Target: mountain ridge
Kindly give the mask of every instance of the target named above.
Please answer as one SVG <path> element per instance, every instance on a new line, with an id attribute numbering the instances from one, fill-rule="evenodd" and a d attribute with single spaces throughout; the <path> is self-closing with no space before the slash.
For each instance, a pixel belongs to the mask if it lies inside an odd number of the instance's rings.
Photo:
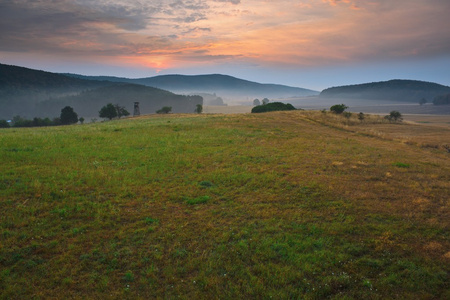
<path id="1" fill-rule="evenodd" d="M 392 79 L 392 80 L 359 84 L 341 86 L 333 87 L 325 89 L 320 93 L 320 97 L 327 98 L 344 98 L 361 99 L 384 100 L 390 100 L 402 102 L 416 102 L 422 99 L 426 99 L 430 102 L 437 96 L 450 93 L 450 87 L 435 83 L 416 80 Z"/>
<path id="2" fill-rule="evenodd" d="M 151 86 L 179 93 L 216 93 L 220 96 L 248 98 L 249 97 L 267 97 L 276 98 L 302 96 L 319 95 L 318 91 L 297 87 L 288 86 L 279 84 L 268 84 L 260 83 L 238 78 L 229 75 L 217 74 L 187 75 L 176 74 L 162 75 L 151 77 L 131 79 L 129 78 L 109 76 L 87 76 L 68 73 L 64 73 L 64 75 L 78 78 L 98 80 L 107 80 L 133 83 Z"/>
<path id="3" fill-rule="evenodd" d="M 129 83 L 92 80 L 71 77 L 66 75 L 10 65 L 0 64 L 0 119 L 11 119 L 15 116 L 30 118 L 37 117 L 57 117 L 63 107 L 69 105 L 74 107 L 76 111 L 85 117 L 97 117 L 99 109 L 108 103 L 120 104 L 129 110 L 133 110 L 133 102 L 141 102 L 141 113 L 152 113 L 164 106 L 173 106 L 173 112 L 182 112 L 189 113 L 193 112 L 197 104 L 204 104 L 201 97 L 177 95 L 171 92 L 152 87 Z"/>

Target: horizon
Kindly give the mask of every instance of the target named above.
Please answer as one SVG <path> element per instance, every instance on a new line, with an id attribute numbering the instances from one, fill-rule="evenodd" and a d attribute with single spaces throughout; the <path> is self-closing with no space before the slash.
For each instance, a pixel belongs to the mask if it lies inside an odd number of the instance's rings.
<path id="1" fill-rule="evenodd" d="M 38 71 L 48 72 L 61 75 L 73 75 L 91 77 L 110 77 L 120 79 L 129 79 L 133 80 L 138 79 L 144 79 L 156 77 L 169 76 L 186 76 L 190 77 L 203 76 L 213 76 L 215 75 L 232 77 L 240 80 L 252 82 L 260 84 L 269 84 L 280 85 L 293 88 L 297 88 L 310 90 L 319 93 L 326 89 L 338 87 L 349 86 L 361 85 L 375 83 L 380 83 L 394 81 L 412 81 L 423 82 L 427 83 L 438 84 L 448 87 L 450 87 L 450 85 L 441 84 L 436 82 L 429 81 L 423 80 L 410 79 L 394 78 L 383 80 L 371 82 L 356 83 L 350 83 L 345 85 L 337 86 L 330 86 L 325 88 L 321 90 L 315 90 L 304 87 L 288 85 L 284 84 L 274 83 L 269 82 L 265 83 L 254 81 L 230 75 L 217 73 L 201 74 L 195 74 L 189 75 L 173 73 L 174 74 L 160 74 L 152 76 L 146 77 L 126 77 L 122 76 L 100 75 L 86 75 L 82 74 L 65 72 L 63 73 L 48 71 L 40 69 L 33 69 L 26 66 L 12 65 L 12 66 L 25 68 Z"/>
<path id="2" fill-rule="evenodd" d="M 163 75 L 196 75 L 221 74 L 255 82 L 286 85 L 320 91 L 329 87 L 401 79 L 431 82 L 450 86 L 450 36 L 448 32 L 450 21 L 446 15 L 450 8 L 450 1 L 399 0 L 394 3 L 386 0 L 363 1 L 355 0 L 309 0 L 301 1 L 281 0 L 276 3 L 251 0 L 210 0 L 206 1 L 188 0 L 161 0 L 145 3 L 116 0 L 91 2 L 83 0 L 41 1 L 16 0 L 0 4 L 0 55 L 3 63 L 57 73 L 71 73 L 89 76 L 108 76 L 132 78 L 142 78 Z"/>

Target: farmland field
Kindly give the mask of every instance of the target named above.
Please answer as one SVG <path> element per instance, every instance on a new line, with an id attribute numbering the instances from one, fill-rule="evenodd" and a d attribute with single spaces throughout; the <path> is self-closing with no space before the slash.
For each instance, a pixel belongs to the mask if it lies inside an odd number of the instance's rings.
<path id="1" fill-rule="evenodd" d="M 450 299 L 449 273 L 450 269 L 449 205 L 450 177 L 450 127 L 407 124 L 390 124 L 375 116 L 366 116 L 365 121 L 312 111 L 294 111 L 259 114 L 225 114 L 145 116 L 101 123 L 43 128 L 18 128 L 0 129 L 0 298 L 148 298 L 235 299 L 248 297 L 262 299 L 315 299 L 319 298 L 356 299 Z"/>

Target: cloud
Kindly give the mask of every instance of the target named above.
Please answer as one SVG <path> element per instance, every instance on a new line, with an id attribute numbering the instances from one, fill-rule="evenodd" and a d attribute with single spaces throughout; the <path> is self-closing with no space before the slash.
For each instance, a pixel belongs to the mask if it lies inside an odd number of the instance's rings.
<path id="1" fill-rule="evenodd" d="M 373 0 L 369 1 L 353 0 L 281 0 L 275 1 L 245 0 L 166 0 L 144 1 L 112 0 L 2 0 L 0 4 L 0 52 L 48 54 L 78 56 L 82 59 L 95 59 L 102 55 L 112 59 L 116 56 L 134 61 L 144 60 L 150 64 L 153 59 L 160 66 L 196 62 L 211 63 L 234 59 L 251 64 L 282 65 L 296 67 L 331 64 L 450 55 L 450 38 L 448 31 L 450 20 L 446 15 L 450 9 L 450 1 L 444 0 L 425 1 L 421 0 Z"/>
<path id="2" fill-rule="evenodd" d="M 214 2 L 224 2 L 233 4 L 237 5 L 235 4 L 240 4 L 241 1 L 239 0 L 214 0 Z"/>

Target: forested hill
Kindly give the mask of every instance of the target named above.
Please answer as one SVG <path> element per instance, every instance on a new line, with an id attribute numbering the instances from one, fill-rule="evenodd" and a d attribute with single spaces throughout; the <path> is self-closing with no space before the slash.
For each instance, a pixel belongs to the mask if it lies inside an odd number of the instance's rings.
<path id="1" fill-rule="evenodd" d="M 0 64 L 0 92 L 14 94 L 22 93 L 30 91 L 44 91 L 48 93 L 55 93 L 76 91 L 95 88 L 102 86 L 111 85 L 111 82 L 107 81 L 88 80 L 66 76 L 59 74 L 16 66 Z"/>
<path id="2" fill-rule="evenodd" d="M 408 102 L 417 102 L 422 99 L 426 99 L 428 102 L 432 102 L 435 97 L 441 95 L 450 93 L 450 87 L 434 83 L 411 80 L 389 80 L 391 81 L 369 83 L 363 84 L 334 87 L 323 90 L 320 94 L 321 97 L 334 98 L 370 99 L 385 100 Z"/>
<path id="3" fill-rule="evenodd" d="M 80 116 L 89 117 L 98 117 L 98 112 L 105 104 L 109 103 L 118 104 L 125 107 L 132 115 L 135 102 L 139 102 L 140 110 L 141 114 L 151 114 L 165 106 L 171 106 L 173 113 L 193 113 L 197 104 L 203 104 L 203 98 L 199 96 L 187 96 L 179 95 L 163 90 L 151 87 L 140 85 L 125 83 L 116 83 L 112 85 L 83 92 L 77 95 L 58 98 L 42 102 L 36 106 L 39 111 L 50 113 L 53 115 L 60 113 L 60 107 L 71 106 Z"/>
<path id="4" fill-rule="evenodd" d="M 215 93 L 219 96 L 244 98 L 249 97 L 254 97 L 258 98 L 271 97 L 275 98 L 301 96 L 318 95 L 317 91 L 301 88 L 275 84 L 263 84 L 237 78 L 231 76 L 218 74 L 202 75 L 164 75 L 152 77 L 136 79 L 102 76 L 84 76 L 72 74 L 66 74 L 66 75 L 84 79 L 103 80 L 107 80 L 115 82 L 126 82 L 140 84 L 159 88 L 178 93 Z"/>
<path id="5" fill-rule="evenodd" d="M 0 119 L 10 119 L 14 116 L 18 115 L 30 118 L 39 116 L 54 117 L 58 115 L 50 115 L 43 111 L 36 110 L 36 105 L 41 102 L 49 99 L 62 97 L 64 96 L 77 94 L 84 91 L 114 84 L 108 81 L 96 81 L 79 79 L 66 76 L 59 74 L 10 65 L 0 64 Z M 59 111 L 63 107 L 58 106 Z"/>
<path id="6" fill-rule="evenodd" d="M 98 110 L 107 103 L 120 104 L 132 112 L 134 102 L 141 102 L 141 113 L 153 113 L 164 106 L 173 106 L 173 112 L 193 112 L 196 104 L 202 104 L 203 100 L 200 96 L 185 97 L 155 88 L 134 84 L 127 84 L 102 80 L 76 78 L 59 74 L 10 65 L 0 64 L 0 119 L 11 119 L 15 116 L 19 115 L 26 118 L 41 117 L 58 117 L 62 108 L 67 105 L 73 105 L 75 111 L 84 117 L 98 117 Z"/>

